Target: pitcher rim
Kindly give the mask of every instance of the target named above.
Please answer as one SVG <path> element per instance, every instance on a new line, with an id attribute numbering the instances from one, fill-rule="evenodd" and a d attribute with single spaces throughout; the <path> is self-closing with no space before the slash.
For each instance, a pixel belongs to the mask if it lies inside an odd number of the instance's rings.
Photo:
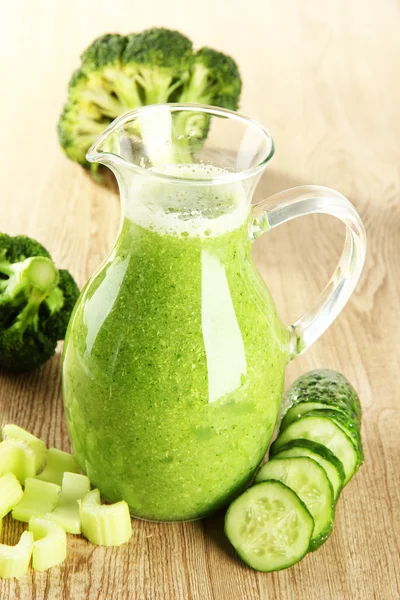
<path id="1" fill-rule="evenodd" d="M 275 154 L 275 144 L 270 131 L 259 122 L 238 112 L 232 110 L 205 104 L 181 103 L 162 103 L 138 107 L 122 114 L 110 123 L 90 147 L 86 154 L 86 159 L 92 163 L 98 162 L 102 163 L 109 162 L 152 177 L 161 181 L 173 183 L 183 183 L 187 185 L 207 185 L 228 184 L 232 182 L 245 180 L 262 172 Z M 269 151 L 264 159 L 250 168 L 235 172 L 229 172 L 223 175 L 207 178 L 183 177 L 170 175 L 148 169 L 129 161 L 114 153 L 98 151 L 98 147 L 102 144 L 112 131 L 144 112 L 151 112 L 162 111 L 167 109 L 206 113 L 216 116 L 226 117 L 237 121 L 260 132 L 269 143 Z"/>

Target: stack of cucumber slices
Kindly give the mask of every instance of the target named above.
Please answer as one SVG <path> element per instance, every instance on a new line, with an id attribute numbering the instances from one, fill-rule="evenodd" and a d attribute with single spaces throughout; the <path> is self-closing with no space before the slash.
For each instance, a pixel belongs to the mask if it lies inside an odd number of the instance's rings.
<path id="1" fill-rule="evenodd" d="M 227 512 L 225 522 L 225 533 L 243 561 L 256 570 L 267 572 L 286 568 L 296 563 L 309 551 L 314 550 L 327 540 L 333 526 L 335 506 L 341 490 L 349 481 L 363 461 L 363 455 L 360 432 L 361 420 L 361 409 L 358 396 L 344 376 L 334 371 L 326 370 L 312 370 L 295 381 L 284 398 L 284 411 L 277 438 L 270 448 L 270 460 L 261 467 L 256 476 L 255 483 L 231 504 Z"/>

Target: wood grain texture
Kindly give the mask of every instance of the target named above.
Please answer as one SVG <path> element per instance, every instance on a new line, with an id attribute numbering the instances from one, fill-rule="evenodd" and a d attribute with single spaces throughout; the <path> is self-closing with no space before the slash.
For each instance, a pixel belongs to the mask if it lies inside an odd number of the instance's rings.
<path id="1" fill-rule="evenodd" d="M 366 462 L 339 500 L 334 532 L 325 545 L 291 569 L 275 574 L 258 574 L 238 561 L 223 535 L 221 515 L 194 523 L 163 525 L 134 521 L 134 535 L 129 545 L 116 549 L 95 548 L 82 538 L 68 536 L 68 561 L 44 574 L 30 574 L 19 581 L 0 581 L 0 600 L 338 600 L 390 600 L 400 598 L 400 401 L 400 328 L 398 316 L 400 292 L 400 8 L 396 0 L 376 1 L 349 0 L 250 0 L 227 3 L 204 0 L 195 3 L 184 0 L 141 2 L 137 0 L 71 0 L 67 2 L 17 0 L 2 4 L 0 27 L 1 94 L 0 229 L 12 234 L 25 233 L 43 241 L 59 264 L 71 270 L 82 285 L 108 252 L 118 225 L 119 200 L 111 191 L 94 184 L 82 170 L 64 157 L 57 145 L 55 126 L 71 72 L 77 65 L 79 52 L 96 36 L 107 31 L 129 32 L 157 24 L 186 31 L 197 46 L 210 45 L 233 54 L 241 67 L 244 85 L 241 111 L 263 122 L 273 132 L 278 153 L 256 192 L 259 198 L 297 184 L 316 183 L 339 189 L 356 205 L 366 225 L 369 243 L 367 264 L 355 294 L 337 321 L 312 349 L 288 366 L 287 384 L 306 369 L 323 366 L 343 371 L 359 391 L 364 409 L 363 434 Z M 255 244 L 255 259 L 286 322 L 293 321 L 311 302 L 333 271 L 343 239 L 343 230 L 330 218 L 315 217 L 297 221 L 270 233 Z M 60 360 L 59 354 L 36 374 L 0 377 L 0 421 L 15 422 L 41 436 L 51 446 L 70 448 L 62 410 Z M 15 544 L 23 526 L 6 519 L 3 540 Z"/>

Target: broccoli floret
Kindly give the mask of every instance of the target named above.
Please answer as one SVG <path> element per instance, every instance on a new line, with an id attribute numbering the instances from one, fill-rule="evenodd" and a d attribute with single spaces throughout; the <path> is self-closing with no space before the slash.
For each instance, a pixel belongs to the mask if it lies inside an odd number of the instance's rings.
<path id="1" fill-rule="evenodd" d="M 85 156 L 88 149 L 108 124 L 119 115 L 131 107 L 122 99 L 117 96 L 117 86 L 112 83 L 120 69 L 120 60 L 127 41 L 126 37 L 115 34 L 106 34 L 95 40 L 84 52 L 81 57 L 82 61 L 81 67 L 73 73 L 68 88 L 68 102 L 64 107 L 58 123 L 58 135 L 60 144 L 67 156 L 74 161 L 88 167 Z"/>
<path id="2" fill-rule="evenodd" d="M 114 65 L 118 64 L 127 44 L 127 37 L 117 34 L 105 34 L 94 40 L 89 47 L 85 50 L 81 56 L 82 64 L 86 72 L 96 71 L 108 65 Z"/>
<path id="3" fill-rule="evenodd" d="M 58 125 L 58 136 L 60 144 L 67 156 L 72 160 L 86 167 L 88 166 L 86 159 L 86 153 L 88 149 L 93 143 L 112 119 L 107 119 L 102 116 L 98 108 L 93 105 L 88 104 L 83 111 L 79 103 L 71 102 L 63 109 Z"/>
<path id="4" fill-rule="evenodd" d="M 161 28 L 153 28 L 140 33 L 123 36 L 116 34 L 106 34 L 95 40 L 82 54 L 80 67 L 73 75 L 69 84 L 68 101 L 59 119 L 58 130 L 60 145 L 69 158 L 83 165 L 88 166 L 85 156 L 88 149 L 105 127 L 123 112 L 147 104 L 174 102 L 205 103 L 232 109 L 237 109 L 241 88 L 241 79 L 236 65 L 230 57 L 206 47 L 193 54 L 192 42 L 179 32 Z M 195 149 L 194 141 L 200 142 L 205 139 L 208 131 L 209 119 L 206 115 L 198 116 L 180 113 L 173 123 L 177 134 L 190 137 L 191 152 Z"/>
<path id="5" fill-rule="evenodd" d="M 76 302 L 79 295 L 79 289 L 71 274 L 67 270 L 59 269 L 59 284 L 50 294 L 46 299 L 45 303 L 50 315 L 44 322 L 44 327 L 47 334 L 54 337 L 59 341 L 64 339 L 69 321 Z"/>
<path id="6" fill-rule="evenodd" d="M 184 88 L 180 101 L 202 104 L 211 104 L 233 110 L 237 110 L 241 89 L 241 80 L 237 65 L 231 57 L 210 48 L 204 47 L 195 54 L 192 65 L 191 76 Z"/>
<path id="7" fill-rule="evenodd" d="M 135 79 L 140 103 L 145 105 L 150 104 L 165 103 L 171 101 L 171 96 L 178 94 L 178 90 L 182 89 L 189 76 L 192 59 L 192 42 L 186 37 L 178 32 L 165 29 L 151 29 L 138 34 L 132 34 L 128 36 L 128 42 L 122 57 L 123 64 L 129 77 Z"/>
<path id="8" fill-rule="evenodd" d="M 241 81 L 239 72 L 236 64 L 232 58 L 220 52 L 205 47 L 199 50 L 195 55 L 193 59 L 190 76 L 185 85 L 180 98 L 180 102 L 184 102 L 219 106 L 233 110 L 237 110 L 241 89 Z M 175 140 L 184 140 L 180 151 L 181 155 L 180 162 L 184 162 L 185 147 L 189 147 L 191 155 L 200 147 L 207 136 L 210 123 L 210 116 L 205 113 L 195 113 L 187 111 L 175 114 L 174 125 Z"/>
<path id="9" fill-rule="evenodd" d="M 3 263 L 6 256 L 8 262 L 13 263 L 19 262 L 31 256 L 43 256 L 49 258 L 51 258 L 49 253 L 44 246 L 35 240 L 26 236 L 20 235 L 12 237 L 4 233 L 0 233 L 0 259 Z"/>
<path id="10" fill-rule="evenodd" d="M 0 234 L 0 368 L 8 371 L 23 372 L 38 368 L 54 354 L 58 340 L 64 339 L 69 318 L 79 294 L 77 286 L 69 272 L 64 270 L 59 271 L 52 261 L 49 253 L 41 244 L 26 236 L 11 237 L 6 234 Z"/>

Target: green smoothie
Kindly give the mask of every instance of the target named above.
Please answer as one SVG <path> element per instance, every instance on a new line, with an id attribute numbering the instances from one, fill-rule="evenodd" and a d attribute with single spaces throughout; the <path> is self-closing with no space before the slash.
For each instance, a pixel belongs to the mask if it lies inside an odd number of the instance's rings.
<path id="1" fill-rule="evenodd" d="M 186 520 L 202 517 L 226 505 L 245 488 L 268 448 L 278 413 L 288 355 L 288 332 L 280 321 L 269 293 L 253 265 L 248 231 L 249 209 L 233 190 L 213 191 L 213 196 L 185 191 L 154 197 L 158 185 L 144 182 L 125 203 L 125 217 L 116 246 L 103 266 L 89 282 L 82 294 L 71 321 L 64 349 L 63 381 L 66 416 L 76 458 L 93 483 L 108 501 L 126 500 L 134 516 L 156 520 Z"/>

